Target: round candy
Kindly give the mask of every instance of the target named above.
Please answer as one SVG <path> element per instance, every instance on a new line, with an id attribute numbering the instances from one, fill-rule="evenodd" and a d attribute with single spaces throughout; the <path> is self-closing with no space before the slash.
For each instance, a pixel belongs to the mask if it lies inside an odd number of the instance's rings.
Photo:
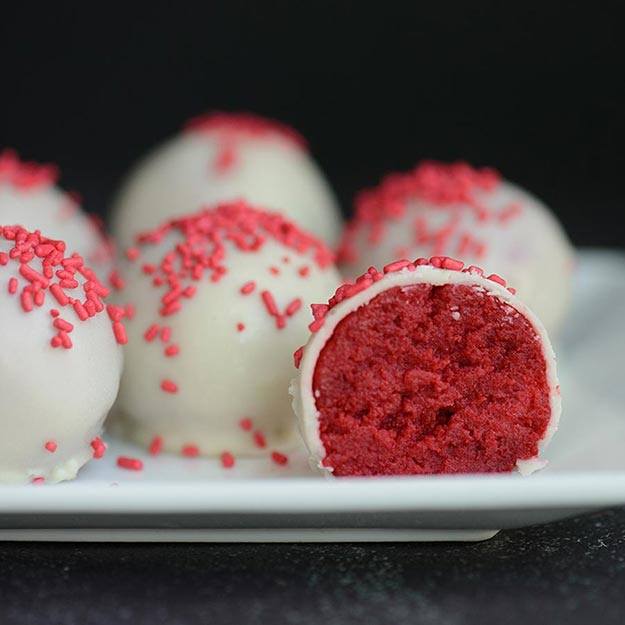
<path id="1" fill-rule="evenodd" d="M 129 245 L 137 233 L 155 227 L 164 220 L 194 212 L 204 204 L 243 199 L 280 212 L 331 245 L 337 244 L 341 229 L 340 212 L 335 198 L 321 171 L 308 153 L 305 140 L 294 130 L 277 122 L 248 114 L 216 113 L 199 117 L 188 122 L 184 131 L 150 153 L 133 171 L 120 192 L 114 211 L 114 233 L 123 246 Z"/>
<path id="2" fill-rule="evenodd" d="M 78 470 L 91 458 L 101 458 L 106 446 L 99 437 L 103 422 L 117 395 L 122 367 L 122 354 L 119 344 L 126 340 L 120 312 L 112 306 L 107 314 L 104 302 L 107 290 L 77 254 L 68 254 L 64 243 L 15 226 L 0 226 L 0 394 L 0 482 L 56 482 L 74 478 Z"/>
<path id="3" fill-rule="evenodd" d="M 6 150 L 0 153 L 0 224 L 9 225 L 19 225 L 31 230 L 38 229 L 50 237 L 66 242 L 72 251 L 80 253 L 88 264 L 99 268 L 112 259 L 112 250 L 99 225 L 92 216 L 88 216 L 81 209 L 76 194 L 63 192 L 56 184 L 59 176 L 57 167 L 53 165 L 21 161 L 14 151 Z"/>
<path id="4" fill-rule="evenodd" d="M 537 314 L 549 331 L 556 330 L 565 314 L 569 300 L 573 265 L 573 250 L 563 230 L 550 211 L 537 199 L 522 189 L 502 179 L 497 172 L 488 168 L 476 169 L 464 163 L 446 164 L 428 161 L 419 164 L 412 172 L 388 175 L 377 188 L 364 191 L 356 198 L 356 215 L 346 229 L 339 254 L 342 270 L 348 279 L 355 277 L 372 265 L 381 266 L 398 258 L 413 258 L 417 256 L 447 255 L 459 258 L 465 262 L 480 264 L 489 272 L 500 271 L 517 289 L 524 302 Z"/>
<path id="5" fill-rule="evenodd" d="M 124 283 L 119 298 L 132 307 L 135 316 L 126 323 L 129 337 L 115 425 L 119 433 L 154 450 L 164 449 L 188 455 L 245 454 L 291 443 L 295 434 L 288 394 L 293 348 L 307 336 L 306 303 L 331 294 L 339 280 L 329 248 L 278 214 L 261 211 L 241 202 L 222 204 L 187 217 L 174 219 L 139 237 L 137 244 L 128 250 L 121 274 Z"/>
<path id="6" fill-rule="evenodd" d="M 560 396 L 553 351 L 543 326 L 497 274 L 486 277 L 478 267 L 463 268 L 463 263 L 445 256 L 411 262 L 399 261 L 386 266 L 383 273 L 372 268 L 353 283 L 342 285 L 326 305 L 313 306 L 312 334 L 307 344 L 294 355 L 300 374 L 292 383 L 293 404 L 304 438 L 315 464 L 335 476 L 502 472 L 516 469 L 525 474 L 545 465 L 538 457 L 556 428 L 560 413 Z"/>

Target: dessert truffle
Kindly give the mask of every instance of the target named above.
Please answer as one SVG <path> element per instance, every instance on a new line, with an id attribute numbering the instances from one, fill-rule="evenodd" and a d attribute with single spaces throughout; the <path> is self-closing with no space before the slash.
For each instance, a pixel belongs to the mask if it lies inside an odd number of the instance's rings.
<path id="1" fill-rule="evenodd" d="M 149 154 L 130 174 L 115 203 L 113 227 L 117 239 L 125 248 L 138 232 L 155 227 L 164 220 L 194 212 L 202 205 L 241 199 L 277 210 L 332 246 L 338 242 L 341 230 L 340 212 L 335 198 L 322 173 L 309 154 L 306 142 L 296 131 L 280 123 L 250 114 L 232 113 L 212 113 L 190 120 L 182 132 Z"/>
<path id="2" fill-rule="evenodd" d="M 129 342 L 125 352 L 125 367 L 114 422 L 115 432 L 151 449 L 171 451 L 189 455 L 246 454 L 292 443 L 295 426 L 289 404 L 288 387 L 292 365 L 292 351 L 307 336 L 305 302 L 328 297 L 339 282 L 331 251 L 322 243 L 279 215 L 254 208 L 244 202 L 224 203 L 186 217 L 171 220 L 138 237 L 136 244 L 128 250 L 122 267 L 119 299 L 131 307 L 134 317 L 126 322 Z"/>
<path id="3" fill-rule="evenodd" d="M 0 397 L 0 482 L 56 482 L 74 478 L 78 470 L 92 457 L 99 458 L 104 454 L 105 445 L 100 438 L 103 422 L 117 394 L 122 368 L 121 343 L 125 342 L 124 327 L 120 320 L 112 321 L 116 309 L 109 306 L 109 315 L 105 306 L 107 290 L 76 253 L 70 254 L 64 243 L 16 226 L 0 226 Z"/>
<path id="4" fill-rule="evenodd" d="M 337 476 L 498 472 L 519 471 L 527 474 L 544 465 L 538 456 L 556 428 L 560 412 L 560 399 L 553 350 L 540 320 L 521 303 L 499 275 L 486 275 L 478 268 L 444 256 L 393 263 L 380 272 L 372 268 L 354 282 L 340 286 L 327 305 L 313 306 L 312 334 L 307 344 L 294 354 L 300 375 L 292 382 L 293 405 L 314 464 Z"/>
<path id="5" fill-rule="evenodd" d="M 72 251 L 78 252 L 90 266 L 103 270 L 112 259 L 113 255 L 110 243 L 105 236 L 100 225 L 95 217 L 88 215 L 81 210 L 78 194 L 65 192 L 58 187 L 59 169 L 53 165 L 21 161 L 13 150 L 5 150 L 0 153 L 0 224 L 18 224 L 30 230 L 38 229 L 49 237 L 64 241 Z"/>
<path id="6" fill-rule="evenodd" d="M 356 198 L 354 219 L 346 227 L 339 253 L 340 266 L 345 276 L 350 279 L 362 273 L 371 264 L 380 266 L 402 257 L 445 255 L 456 257 L 467 263 L 480 264 L 487 272 L 500 271 L 517 289 L 524 302 L 537 314 L 547 329 L 552 332 L 559 326 L 567 307 L 572 278 L 573 250 L 563 230 L 547 207 L 529 193 L 502 179 L 495 170 L 487 168 L 476 169 L 465 163 L 448 164 L 425 161 L 411 171 L 387 176 L 378 187 L 361 192 Z"/>

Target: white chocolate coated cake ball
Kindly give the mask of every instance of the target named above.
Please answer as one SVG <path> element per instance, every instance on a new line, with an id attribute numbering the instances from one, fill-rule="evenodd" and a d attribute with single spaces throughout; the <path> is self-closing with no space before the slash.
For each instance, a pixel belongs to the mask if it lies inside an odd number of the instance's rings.
<path id="1" fill-rule="evenodd" d="M 557 428 L 561 405 L 555 356 L 544 327 L 498 274 L 487 275 L 477 266 L 464 267 L 460 260 L 440 256 L 392 262 L 379 271 L 372 267 L 352 283 L 341 285 L 327 304 L 312 306 L 314 320 L 308 342 L 294 353 L 299 376 L 292 382 L 293 406 L 313 464 L 334 476 L 502 472 L 516 470 L 526 475 L 546 465 L 540 455 Z"/>
<path id="2" fill-rule="evenodd" d="M 70 255 L 65 249 L 65 244 L 15 226 L 0 227 L 0 379 L 0 482 L 56 482 L 74 478 L 78 470 L 93 457 L 100 458 L 106 447 L 99 437 L 104 420 L 116 397 L 122 370 L 122 356 L 120 344 L 126 340 L 122 321 L 111 322 L 103 300 L 108 291 L 77 254 Z"/>
<path id="3" fill-rule="evenodd" d="M 95 220 L 82 211 L 75 194 L 67 193 L 55 185 L 59 175 L 56 166 L 21 161 L 15 152 L 8 150 L 0 152 L 0 225 L 20 225 L 27 229 L 33 230 L 38 229 L 49 237 L 64 241 L 72 250 L 81 254 L 87 264 L 99 268 L 112 261 L 112 249 Z"/>
<path id="4" fill-rule="evenodd" d="M 490 168 L 476 169 L 464 163 L 447 164 L 425 161 L 409 172 L 387 176 L 378 187 L 363 191 L 356 199 L 356 215 L 346 228 L 339 254 L 341 269 L 347 277 L 355 277 L 372 265 L 382 266 L 396 259 L 445 255 L 459 258 L 467 264 L 480 264 L 487 272 L 505 275 L 528 307 L 535 312 L 550 333 L 558 329 L 568 306 L 574 263 L 574 252 L 565 232 L 547 207 L 528 192 L 503 179 Z"/>
<path id="5" fill-rule="evenodd" d="M 128 250 L 121 271 L 124 284 L 118 298 L 135 309 L 133 318 L 126 323 L 128 334 L 124 373 L 115 418 L 116 432 L 154 450 L 162 449 L 187 455 L 248 454 L 293 443 L 294 425 L 288 394 L 294 348 L 304 340 L 308 332 L 308 303 L 328 296 L 340 279 L 332 263 L 333 255 L 325 245 L 276 213 L 256 209 L 243 202 L 221 204 L 180 219 L 169 221 L 139 238 L 136 246 Z"/>
<path id="6" fill-rule="evenodd" d="M 338 241 L 342 227 L 339 207 L 330 187 L 319 168 L 308 153 L 305 140 L 295 130 L 276 122 L 249 114 L 215 113 L 192 119 L 182 132 L 149 154 L 129 176 L 115 203 L 113 226 L 115 236 L 124 247 L 130 244 L 136 234 L 156 226 L 164 220 L 194 212 L 202 205 L 241 199 L 278 211 L 333 247 Z"/>

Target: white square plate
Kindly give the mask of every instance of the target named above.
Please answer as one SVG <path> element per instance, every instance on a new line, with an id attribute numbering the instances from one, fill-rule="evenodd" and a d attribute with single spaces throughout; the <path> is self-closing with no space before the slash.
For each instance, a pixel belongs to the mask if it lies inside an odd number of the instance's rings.
<path id="1" fill-rule="evenodd" d="M 239 461 L 234 469 L 222 469 L 218 461 L 162 456 L 153 458 L 127 443 L 111 440 L 106 458 L 89 464 L 74 482 L 51 486 L 0 486 L 0 540 L 324 541 L 353 540 L 475 540 L 491 537 L 497 530 L 545 522 L 604 507 L 625 504 L 625 330 L 625 254 L 608 251 L 582 251 L 580 257 L 572 312 L 557 348 L 564 407 L 560 429 L 547 452 L 549 467 L 528 479 L 513 475 L 338 479 L 329 481 L 310 472 L 303 449 L 291 454 L 287 467 L 276 466 L 267 458 Z M 115 459 L 121 454 L 143 458 L 145 469 L 137 473 L 116 468 Z"/>

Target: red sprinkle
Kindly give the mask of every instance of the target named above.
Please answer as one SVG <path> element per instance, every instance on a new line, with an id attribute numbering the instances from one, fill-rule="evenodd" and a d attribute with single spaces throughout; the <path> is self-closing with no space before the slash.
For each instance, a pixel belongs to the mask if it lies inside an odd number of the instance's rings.
<path id="1" fill-rule="evenodd" d="M 176 344 L 170 344 L 172 345 L 167 346 L 164 351 L 165 356 L 169 357 L 173 357 L 177 355 L 178 355 L 180 350 L 178 345 Z"/>
<path id="2" fill-rule="evenodd" d="M 163 438 L 160 436 L 155 436 L 152 440 L 149 446 L 148 450 L 151 455 L 155 456 L 160 454 L 162 450 L 163 446 Z"/>
<path id="3" fill-rule="evenodd" d="M 105 453 L 107 448 L 106 443 L 99 437 L 97 437 L 92 440 L 90 444 L 93 450 L 93 459 L 99 459 L 103 457 Z"/>
<path id="4" fill-rule="evenodd" d="M 39 485 L 44 483 L 45 482 L 45 478 L 42 476 L 37 476 L 32 478 L 31 483 L 35 485 Z"/>
<path id="5" fill-rule="evenodd" d="M 72 332 L 74 326 L 70 323 L 59 317 L 54 320 L 53 325 L 56 329 L 62 330 L 66 332 Z"/>
<path id="6" fill-rule="evenodd" d="M 155 339 L 159 332 L 159 326 L 156 324 L 152 324 L 146 331 L 143 336 L 144 336 L 145 341 L 150 342 L 151 342 Z"/>
<path id="7" fill-rule="evenodd" d="M 253 423 L 251 419 L 249 418 L 244 418 L 240 420 L 239 425 L 242 430 L 247 431 L 251 431 L 253 427 Z"/>
<path id="8" fill-rule="evenodd" d="M 128 260 L 133 261 L 137 259 L 139 257 L 140 253 L 139 249 L 135 247 L 131 247 L 126 250 L 126 256 Z"/>
<path id="9" fill-rule="evenodd" d="M 58 446 L 56 442 L 52 440 L 45 442 L 44 448 L 48 451 L 48 452 L 53 453 L 56 451 Z"/>
<path id="10" fill-rule="evenodd" d="M 18 282 L 16 278 L 15 277 L 11 277 L 8 282 L 8 292 L 11 294 L 15 294 L 17 290 L 18 286 Z"/>
<path id="11" fill-rule="evenodd" d="M 444 257 L 441 265 L 443 269 L 458 271 L 462 270 L 464 266 L 464 263 L 458 260 L 453 259 L 448 257 Z"/>
<path id="12" fill-rule="evenodd" d="M 271 458 L 274 463 L 278 465 L 285 466 L 288 462 L 288 458 L 286 455 L 276 451 L 271 452 Z"/>
<path id="13" fill-rule="evenodd" d="M 124 289 L 125 283 L 121 276 L 117 270 L 113 270 L 109 276 L 109 282 L 115 290 L 120 291 Z"/>
<path id="14" fill-rule="evenodd" d="M 141 471 L 143 468 L 143 463 L 140 459 L 122 456 L 117 457 L 117 466 L 126 470 Z"/>
<path id="15" fill-rule="evenodd" d="M 118 344 L 123 345 L 127 344 L 128 340 L 126 332 L 124 325 L 121 322 L 117 321 L 113 323 L 113 330 L 115 338 Z"/>
<path id="16" fill-rule="evenodd" d="M 67 296 L 59 285 L 55 283 L 50 286 L 50 291 L 57 301 L 61 306 L 65 306 L 69 301 Z"/>
<path id="17" fill-rule="evenodd" d="M 278 316 L 278 309 L 272 294 L 269 291 L 265 290 L 261 292 L 261 297 L 268 313 L 273 316 Z"/>
<path id="18" fill-rule="evenodd" d="M 182 447 L 181 452 L 183 456 L 193 458 L 199 456 L 200 452 L 199 447 L 193 444 L 187 444 Z"/>
<path id="19" fill-rule="evenodd" d="M 244 331 L 245 330 L 245 326 L 243 323 L 239 322 L 236 325 L 237 331 L 240 332 Z"/>
<path id="20" fill-rule="evenodd" d="M 506 285 L 506 281 L 498 275 L 496 274 L 492 274 L 487 277 L 487 279 L 492 281 L 505 287 Z"/>
<path id="21" fill-rule="evenodd" d="M 409 260 L 399 260 L 392 263 L 388 264 L 383 268 L 383 272 L 386 273 L 392 272 L 399 271 L 403 269 L 412 264 Z"/>
<path id="22" fill-rule="evenodd" d="M 178 386 L 172 381 L 168 379 L 166 379 L 161 382 L 161 389 L 166 392 L 172 394 L 174 394 L 178 392 Z"/>
<path id="23" fill-rule="evenodd" d="M 255 445 L 260 448 L 265 448 L 267 444 L 266 441 L 265 435 L 261 432 L 260 431 L 256 431 L 253 435 Z"/>
<path id="24" fill-rule="evenodd" d="M 232 468 L 235 464 L 235 459 L 232 453 L 226 451 L 221 454 L 221 463 L 223 467 L 227 469 Z"/>
<path id="25" fill-rule="evenodd" d="M 303 353 L 304 347 L 302 346 L 295 351 L 293 356 L 294 360 L 294 364 L 295 368 L 299 369 L 303 355 Z"/>
<path id="26" fill-rule="evenodd" d="M 300 298 L 298 298 L 294 300 L 287 306 L 286 311 L 285 310 L 287 316 L 292 316 L 300 310 L 302 306 L 302 301 Z"/>

